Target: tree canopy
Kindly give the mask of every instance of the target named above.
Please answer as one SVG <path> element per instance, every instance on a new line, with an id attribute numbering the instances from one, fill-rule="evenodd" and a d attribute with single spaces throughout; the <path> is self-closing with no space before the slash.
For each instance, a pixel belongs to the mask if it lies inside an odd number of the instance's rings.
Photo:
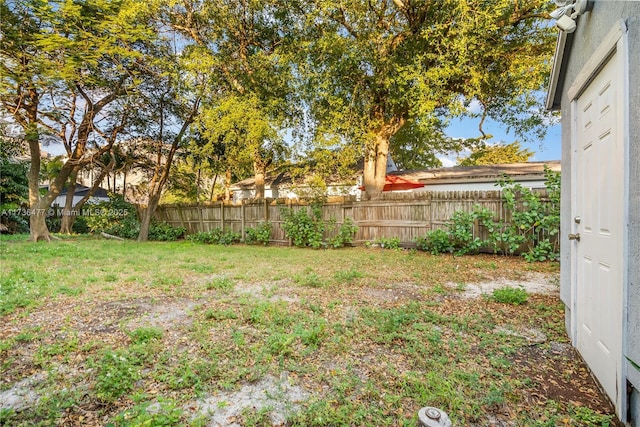
<path id="1" fill-rule="evenodd" d="M 308 32 L 303 51 L 307 58 L 303 68 L 309 102 L 315 120 L 317 135 L 339 135 L 345 142 L 358 144 L 365 159 L 364 184 L 368 193 L 375 194 L 384 186 L 387 155 L 390 149 L 401 150 L 403 136 L 411 136 L 421 152 L 447 151 L 458 148 L 460 142 L 436 136 L 442 129 L 442 118 L 468 114 L 466 108 L 472 100 L 482 106 L 480 130 L 485 116 L 506 123 L 520 133 L 544 124 L 540 115 L 531 111 L 536 91 L 542 88 L 547 74 L 555 33 L 543 20 L 550 5 L 546 1 L 478 0 L 461 1 L 455 0 L 424 1 L 398 0 L 377 2 L 328 0 L 308 2 L 306 15 Z M 400 134 L 404 127 L 411 130 Z"/>
<path id="2" fill-rule="evenodd" d="M 458 158 L 458 165 L 465 166 L 502 164 L 524 162 L 528 162 L 535 152 L 522 148 L 519 141 L 514 141 L 513 143 L 507 144 L 502 143 L 494 145 L 489 145 L 473 150 L 469 156 L 462 158 Z"/>

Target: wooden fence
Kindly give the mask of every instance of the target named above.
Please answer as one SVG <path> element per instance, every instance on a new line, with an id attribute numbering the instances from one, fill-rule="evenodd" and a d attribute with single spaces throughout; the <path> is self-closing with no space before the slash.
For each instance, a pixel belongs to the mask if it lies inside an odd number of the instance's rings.
<path id="1" fill-rule="evenodd" d="M 385 194 L 382 200 L 369 201 L 344 200 L 340 203 L 325 204 L 321 206 L 322 216 L 325 220 L 335 219 L 335 230 L 328 230 L 325 237 L 331 237 L 346 218 L 351 218 L 358 227 L 354 243 L 360 244 L 380 238 L 399 238 L 401 245 L 409 247 L 414 245 L 414 239 L 433 229 L 446 228 L 447 223 L 456 211 L 472 212 L 476 205 L 494 211 L 496 219 L 509 221 L 510 215 L 503 205 L 500 191 L 442 191 L 438 192 L 396 193 Z M 219 202 L 210 204 L 186 205 L 160 205 L 155 213 L 157 219 L 175 226 L 184 227 L 189 234 L 221 228 L 239 233 L 243 236 L 247 228 L 252 228 L 267 220 L 272 224 L 271 243 L 283 245 L 291 244 L 283 231 L 284 214 L 287 209 L 306 209 L 310 211 L 311 206 L 301 201 L 280 199 L 276 200 L 267 199 L 259 202 L 244 202 L 237 204 Z M 486 238 L 486 231 L 476 223 L 475 236 Z"/>

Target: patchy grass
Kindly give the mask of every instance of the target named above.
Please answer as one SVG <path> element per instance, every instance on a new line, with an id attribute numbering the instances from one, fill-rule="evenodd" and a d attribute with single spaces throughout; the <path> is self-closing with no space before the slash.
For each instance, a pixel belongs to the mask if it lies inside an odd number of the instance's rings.
<path id="1" fill-rule="evenodd" d="M 517 258 L 486 256 L 467 257 L 437 256 L 413 252 L 368 249 L 318 250 L 253 246 L 205 247 L 187 242 L 141 244 L 81 238 L 36 244 L 1 238 L 2 274 L 0 281 L 0 425 L 23 426 L 68 425 L 208 425 L 235 422 L 244 425 L 417 425 L 417 410 L 423 406 L 437 406 L 448 412 L 456 425 L 614 425 L 611 408 L 566 340 L 562 306 L 556 294 L 539 294 L 528 280 L 554 282 L 559 267 L 554 263 L 528 264 Z M 488 282 L 521 282 L 528 302 L 521 305 L 505 304 L 467 292 L 469 287 Z M 4 404 L 17 396 L 19 404 Z"/>

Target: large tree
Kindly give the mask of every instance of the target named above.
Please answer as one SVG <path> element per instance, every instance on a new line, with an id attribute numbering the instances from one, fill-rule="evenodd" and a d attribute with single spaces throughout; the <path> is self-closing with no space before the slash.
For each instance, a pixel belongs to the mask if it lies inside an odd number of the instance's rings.
<path id="1" fill-rule="evenodd" d="M 30 229 L 32 240 L 49 239 L 49 233 L 45 221 L 46 212 L 71 176 L 71 186 L 75 186 L 75 176 L 81 167 L 109 150 L 109 146 L 102 146 L 88 155 L 87 149 L 92 136 L 99 129 L 98 120 L 106 121 L 107 112 L 112 113 L 118 100 L 134 89 L 149 41 L 156 36 L 149 24 L 145 6 L 138 0 L 125 0 L 114 2 L 106 0 L 54 1 L 25 0 L 3 1 L 0 5 L 2 37 L 0 41 L 0 55 L 3 73 L 0 82 L 0 105 L 23 130 L 30 150 L 29 189 L 29 200 L 31 208 Z M 50 183 L 49 191 L 41 197 L 39 192 L 40 152 L 41 136 L 46 133 L 58 135 L 65 143 L 67 159 L 57 176 Z M 108 134 L 122 122 L 116 119 L 101 132 Z"/>
<path id="2" fill-rule="evenodd" d="M 517 131 L 526 131 L 543 123 L 541 116 L 530 109 L 536 92 L 543 87 L 553 47 L 554 31 L 544 20 L 549 4 L 546 0 L 467 0 L 389 0 L 374 2 L 362 0 L 318 0 L 307 3 L 304 13 L 309 38 L 299 51 L 308 55 L 300 70 L 307 80 L 307 93 L 318 134 L 339 135 L 343 142 L 359 144 L 364 154 L 364 184 L 368 195 L 374 197 L 381 192 L 385 182 L 387 156 L 394 138 L 400 138 L 402 129 L 412 128 L 404 134 L 418 139 L 418 144 L 434 140 L 432 150 L 447 151 L 460 148 L 460 141 L 433 136 L 443 129 L 434 119 L 468 114 L 468 104 L 475 100 L 481 107 L 479 131 L 486 116 L 506 123 Z"/>

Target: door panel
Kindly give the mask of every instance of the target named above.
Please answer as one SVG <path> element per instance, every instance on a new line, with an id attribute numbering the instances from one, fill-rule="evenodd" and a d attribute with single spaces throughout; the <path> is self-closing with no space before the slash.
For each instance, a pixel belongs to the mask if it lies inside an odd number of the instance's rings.
<path id="1" fill-rule="evenodd" d="M 580 224 L 574 224 L 582 239 L 572 242 L 576 257 L 575 288 L 576 296 L 576 347 L 583 357 L 613 402 L 619 402 L 619 383 L 622 355 L 622 295 L 623 241 L 622 237 L 624 176 L 623 149 L 623 134 L 618 116 L 622 113 L 620 77 L 621 70 L 618 55 L 614 54 L 577 100 L 575 152 L 576 166 L 574 177 L 577 181 L 573 216 L 581 217 Z"/>

